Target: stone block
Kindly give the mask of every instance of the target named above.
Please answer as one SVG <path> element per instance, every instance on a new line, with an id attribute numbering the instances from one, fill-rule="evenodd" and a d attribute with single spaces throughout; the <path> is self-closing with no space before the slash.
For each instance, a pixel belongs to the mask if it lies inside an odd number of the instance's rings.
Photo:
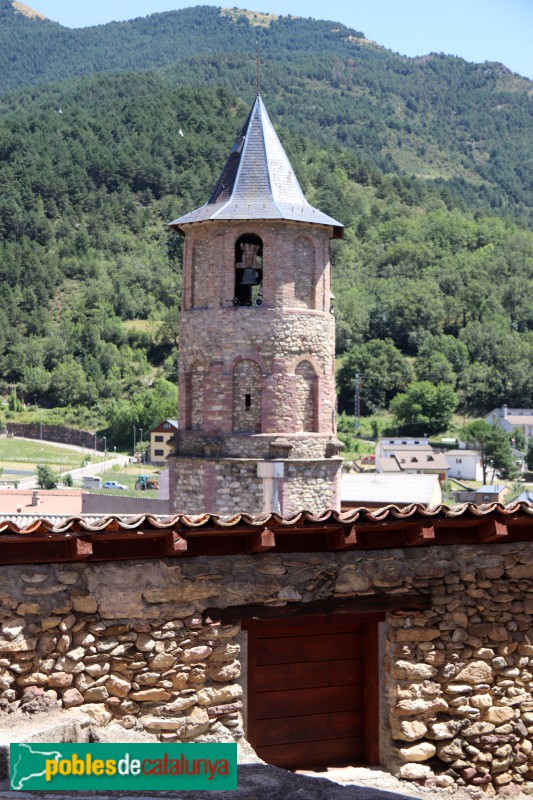
<path id="1" fill-rule="evenodd" d="M 96 612 L 98 607 L 98 604 L 94 596 L 88 594 L 84 595 L 80 594 L 72 594 L 71 598 L 73 610 L 77 612 L 92 614 Z"/>
<path id="2" fill-rule="evenodd" d="M 473 685 L 488 683 L 492 682 L 493 674 L 492 666 L 483 661 L 474 661 L 459 671 L 455 677 L 458 682 L 462 682 Z"/>
<path id="3" fill-rule="evenodd" d="M 433 775 L 429 766 L 417 763 L 409 763 L 403 765 L 398 772 L 398 777 L 402 779 L 415 781 L 424 780 Z"/>
<path id="4" fill-rule="evenodd" d="M 513 709 L 507 706 L 493 706 L 486 710 L 484 714 L 485 721 L 498 725 L 507 722 L 514 718 L 515 714 Z"/>
<path id="5" fill-rule="evenodd" d="M 437 669 L 435 667 L 422 663 L 414 663 L 402 660 L 399 660 L 394 663 L 392 667 L 392 673 L 394 677 L 404 680 L 420 681 L 434 677 L 437 673 Z"/>
<path id="6" fill-rule="evenodd" d="M 77 706 L 80 706 L 84 704 L 84 699 L 80 692 L 75 688 L 73 687 L 68 689 L 64 692 L 62 696 L 62 700 L 64 708 L 69 708 Z"/>
<path id="7" fill-rule="evenodd" d="M 436 753 L 436 746 L 428 742 L 418 742 L 418 743 L 398 749 L 398 753 L 401 759 L 406 762 L 423 762 L 433 757 Z"/>
<path id="8" fill-rule="evenodd" d="M 227 703 L 241 698 L 243 693 L 242 687 L 236 684 L 219 687 L 207 687 L 198 691 L 198 701 L 200 705 L 207 707 Z"/>
<path id="9" fill-rule="evenodd" d="M 152 688 L 150 689 L 137 691 L 130 694 L 130 699 L 131 699 L 137 702 L 149 702 L 164 701 L 169 700 L 171 696 L 165 689 L 159 688 Z"/>

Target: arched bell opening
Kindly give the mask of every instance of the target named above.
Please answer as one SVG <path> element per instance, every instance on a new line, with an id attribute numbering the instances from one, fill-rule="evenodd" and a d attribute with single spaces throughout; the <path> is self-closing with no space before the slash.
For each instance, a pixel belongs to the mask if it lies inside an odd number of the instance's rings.
<path id="1" fill-rule="evenodd" d="M 235 245 L 235 281 L 234 304 L 240 306 L 260 306 L 263 302 L 263 244 L 261 238 L 254 234 L 243 234 L 237 241 Z"/>

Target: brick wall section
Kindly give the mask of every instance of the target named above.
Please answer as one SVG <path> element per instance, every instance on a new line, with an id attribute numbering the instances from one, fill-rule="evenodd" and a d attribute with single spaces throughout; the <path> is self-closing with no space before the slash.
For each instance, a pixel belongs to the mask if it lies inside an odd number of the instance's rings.
<path id="1" fill-rule="evenodd" d="M 302 240 L 300 226 L 292 223 L 257 223 L 248 223 L 213 223 L 191 226 L 190 243 L 186 251 L 184 305 L 181 318 L 180 357 L 180 397 L 187 395 L 187 375 L 193 376 L 198 367 L 214 359 L 221 364 L 220 379 L 232 377 L 237 361 L 248 357 L 261 359 L 264 377 L 263 429 L 278 433 L 296 431 L 294 371 L 299 360 L 307 355 L 317 365 L 318 407 L 317 421 L 320 431 L 333 432 L 333 412 L 335 397 L 333 366 L 334 352 L 334 320 L 329 311 L 329 276 L 328 231 L 317 226 L 304 226 L 309 233 Z M 239 235 L 254 232 L 263 239 L 264 306 L 248 308 L 233 306 L 235 243 Z M 192 308 L 191 276 L 198 252 L 209 262 L 205 283 L 208 299 L 208 309 Z M 299 275 L 308 279 L 314 273 L 314 309 L 297 308 L 303 304 L 295 301 L 295 283 L 299 286 Z M 233 406 L 232 398 L 227 398 L 216 413 L 210 413 L 212 431 L 218 420 L 221 431 L 227 432 L 227 420 L 232 418 Z M 180 426 L 186 429 L 188 422 L 185 406 L 180 400 Z M 305 252 L 298 264 L 294 260 L 295 241 L 308 243 L 297 246 Z M 210 396 L 213 386 L 204 389 Z"/>
<path id="2" fill-rule="evenodd" d="M 229 740 L 242 737 L 241 703 L 246 702 L 240 675 L 247 665 L 239 660 L 238 626 L 205 625 L 199 612 L 204 608 L 293 601 L 420 592 L 432 596 L 432 607 L 424 612 L 400 611 L 389 613 L 383 627 L 383 651 L 380 657 L 380 692 L 382 696 L 381 762 L 407 780 L 421 781 L 427 785 L 481 787 L 487 797 L 503 787 L 533 793 L 533 544 L 517 543 L 321 553 L 265 554 L 116 563 L 0 567 L 0 704 L 6 712 L 17 707 L 79 706 L 102 722 L 113 718 L 125 727 L 156 732 L 165 740 Z"/>
<path id="3" fill-rule="evenodd" d="M 316 294 L 315 267 L 316 261 L 315 250 L 312 241 L 305 237 L 301 236 L 296 239 L 294 247 L 293 275 L 294 291 L 294 305 L 297 307 L 312 308 L 316 308 Z"/>

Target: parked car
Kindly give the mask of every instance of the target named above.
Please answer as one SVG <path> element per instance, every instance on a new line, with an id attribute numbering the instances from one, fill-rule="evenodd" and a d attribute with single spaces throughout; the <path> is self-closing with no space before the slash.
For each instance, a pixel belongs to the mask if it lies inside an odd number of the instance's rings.
<path id="1" fill-rule="evenodd" d="M 106 481 L 103 485 L 104 489 L 128 490 L 127 486 L 118 482 L 114 481 Z"/>

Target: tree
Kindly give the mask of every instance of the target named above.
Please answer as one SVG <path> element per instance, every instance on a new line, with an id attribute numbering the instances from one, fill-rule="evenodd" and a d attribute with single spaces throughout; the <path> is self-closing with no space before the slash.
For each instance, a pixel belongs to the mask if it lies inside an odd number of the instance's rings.
<path id="1" fill-rule="evenodd" d="M 446 430 L 450 423 L 458 402 L 458 397 L 452 387 L 446 384 L 440 384 L 436 386 L 427 381 L 419 381 L 410 383 L 405 392 L 397 395 L 390 404 L 390 409 L 398 423 L 406 433 L 417 435 L 424 433 L 430 434 Z"/>
<path id="2" fill-rule="evenodd" d="M 55 489 L 57 486 L 57 477 L 49 465 L 41 464 L 37 466 L 37 482 L 40 489 L 49 490 Z"/>
<path id="3" fill-rule="evenodd" d="M 496 425 L 491 425 L 483 420 L 475 420 L 463 428 L 462 435 L 467 444 L 480 453 L 483 472 L 483 482 L 487 484 L 488 470 L 492 469 L 491 484 L 497 471 L 504 480 L 513 479 L 518 472 L 513 458 L 510 438 L 503 429 Z"/>
<path id="4" fill-rule="evenodd" d="M 393 396 L 412 379 L 412 370 L 410 364 L 390 339 L 380 340 L 374 339 L 367 343 L 353 347 L 347 354 L 337 377 L 339 392 L 339 406 L 341 410 L 353 412 L 355 373 L 361 373 L 363 382 L 360 394 L 361 400 L 361 410 L 363 414 L 370 414 L 380 409 L 386 408 Z"/>
<path id="5" fill-rule="evenodd" d="M 533 471 L 533 438 L 530 438 L 528 444 L 526 456 L 526 463 L 530 471 Z"/>

